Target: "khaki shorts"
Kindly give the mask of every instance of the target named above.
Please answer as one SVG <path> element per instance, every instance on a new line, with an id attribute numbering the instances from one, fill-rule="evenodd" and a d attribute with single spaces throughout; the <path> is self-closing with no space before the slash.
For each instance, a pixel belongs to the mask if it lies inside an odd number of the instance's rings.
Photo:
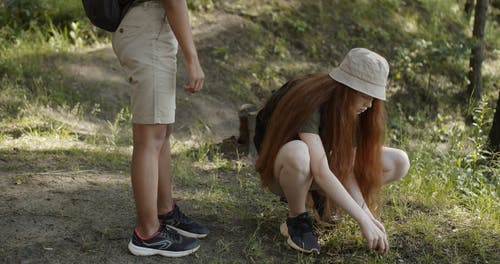
<path id="1" fill-rule="evenodd" d="M 128 82 L 131 87 L 131 102 L 132 122 L 138 124 L 170 124 L 175 122 L 175 100 L 177 63 L 176 58 L 178 43 L 166 18 L 164 10 L 159 1 L 148 1 L 132 7 L 125 16 L 117 30 L 113 33 L 112 40 L 113 49 L 119 61 L 126 73 Z"/>

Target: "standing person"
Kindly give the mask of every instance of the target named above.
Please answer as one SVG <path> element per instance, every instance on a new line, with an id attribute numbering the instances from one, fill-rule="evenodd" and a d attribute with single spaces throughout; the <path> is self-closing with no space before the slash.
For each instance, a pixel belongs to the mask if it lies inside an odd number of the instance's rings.
<path id="1" fill-rule="evenodd" d="M 341 208 L 357 221 L 369 248 L 385 253 L 389 248 L 386 232 L 383 225 L 376 217 L 378 195 L 381 185 L 397 180 L 404 176 L 409 168 L 409 159 L 404 151 L 383 146 L 384 124 L 384 104 L 389 65 L 383 57 L 369 50 L 362 48 L 355 48 L 349 52 L 338 67 L 328 74 L 312 74 L 291 80 L 271 96 L 267 103 L 257 116 L 257 123 L 254 141 L 259 154 L 256 164 L 256 170 L 260 173 L 262 183 L 274 193 L 284 197 L 288 203 L 289 213 L 285 223 L 280 226 L 281 233 L 287 237 L 287 243 L 294 249 L 309 253 L 314 252 L 319 253 L 318 241 L 312 230 L 312 222 L 305 207 L 308 195 L 313 198 L 314 206 L 325 220 L 331 216 L 324 206 L 326 199 Z"/>
<path id="2" fill-rule="evenodd" d="M 170 140 L 175 116 L 176 56 L 179 43 L 184 55 L 189 81 L 184 87 L 187 92 L 195 93 L 202 89 L 205 76 L 199 62 L 190 27 L 186 0 L 136 0 L 123 19 L 117 31 L 113 33 L 112 42 L 114 51 L 126 73 L 131 87 L 131 107 L 133 127 L 133 149 L 131 169 L 131 178 L 137 214 L 137 223 L 128 247 L 133 255 L 160 255 L 172 257 L 184 256 L 194 252 L 201 246 L 198 238 L 205 237 L 209 230 L 183 214 L 173 200 L 170 167 L 171 161 Z"/>

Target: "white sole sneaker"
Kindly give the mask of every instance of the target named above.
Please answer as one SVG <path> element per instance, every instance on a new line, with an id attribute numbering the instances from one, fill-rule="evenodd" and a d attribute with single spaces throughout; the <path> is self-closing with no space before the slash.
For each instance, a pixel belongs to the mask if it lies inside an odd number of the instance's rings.
<path id="1" fill-rule="evenodd" d="M 130 252 L 134 255 L 139 256 L 146 256 L 159 255 L 169 257 L 181 257 L 186 256 L 193 253 L 197 251 L 200 247 L 199 245 L 195 248 L 183 251 L 170 251 L 154 249 L 137 246 L 132 243 L 132 241 L 130 241 L 128 245 L 128 248 Z"/>
<path id="2" fill-rule="evenodd" d="M 300 247 L 295 243 L 293 241 L 289 235 L 288 230 L 288 228 L 286 222 L 285 222 L 280 225 L 280 233 L 287 238 L 287 244 L 294 249 L 301 252 L 308 253 L 315 253 L 319 254 L 319 251 L 315 249 L 309 250 L 304 249 Z"/>

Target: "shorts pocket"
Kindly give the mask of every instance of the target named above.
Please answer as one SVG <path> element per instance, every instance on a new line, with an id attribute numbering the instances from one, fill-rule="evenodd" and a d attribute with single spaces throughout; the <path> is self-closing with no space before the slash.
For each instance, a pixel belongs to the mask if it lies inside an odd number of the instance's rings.
<path id="1" fill-rule="evenodd" d="M 145 27 L 144 25 L 136 24 L 120 24 L 120 25 L 115 33 L 117 35 L 122 39 L 126 40 L 133 39 L 134 39 L 140 36 L 140 34 L 144 31 Z"/>

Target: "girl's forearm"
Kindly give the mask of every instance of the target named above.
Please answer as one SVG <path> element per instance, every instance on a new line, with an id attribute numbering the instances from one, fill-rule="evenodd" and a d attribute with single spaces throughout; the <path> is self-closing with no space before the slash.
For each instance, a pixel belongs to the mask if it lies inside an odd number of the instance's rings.
<path id="1" fill-rule="evenodd" d="M 365 201 L 361 191 L 357 182 L 354 175 L 352 173 L 347 179 L 346 184 L 346 188 L 348 192 L 351 196 L 356 202 L 369 216 L 373 218 L 373 216 L 370 211 Z"/>
<path id="2" fill-rule="evenodd" d="M 311 173 L 313 174 L 314 180 L 326 194 L 331 199 L 350 215 L 361 225 L 371 220 L 351 196 L 346 189 L 330 169 L 326 155 L 319 135 L 307 133 L 303 133 L 299 135 L 306 143 L 309 147 Z"/>
<path id="3" fill-rule="evenodd" d="M 360 204 L 357 203 L 337 178 L 330 170 L 325 168 L 320 171 L 321 176 L 314 177 L 315 182 L 320 186 L 330 199 L 331 199 L 344 210 L 356 220 L 360 224 L 364 221 L 369 221 L 368 216 L 362 209 Z"/>
<path id="4" fill-rule="evenodd" d="M 190 62 L 198 59 L 196 49 L 194 43 L 190 25 L 189 21 L 188 10 L 186 0 L 163 0 L 163 6 L 169 23 L 177 39 L 185 57 L 187 62 Z"/>

